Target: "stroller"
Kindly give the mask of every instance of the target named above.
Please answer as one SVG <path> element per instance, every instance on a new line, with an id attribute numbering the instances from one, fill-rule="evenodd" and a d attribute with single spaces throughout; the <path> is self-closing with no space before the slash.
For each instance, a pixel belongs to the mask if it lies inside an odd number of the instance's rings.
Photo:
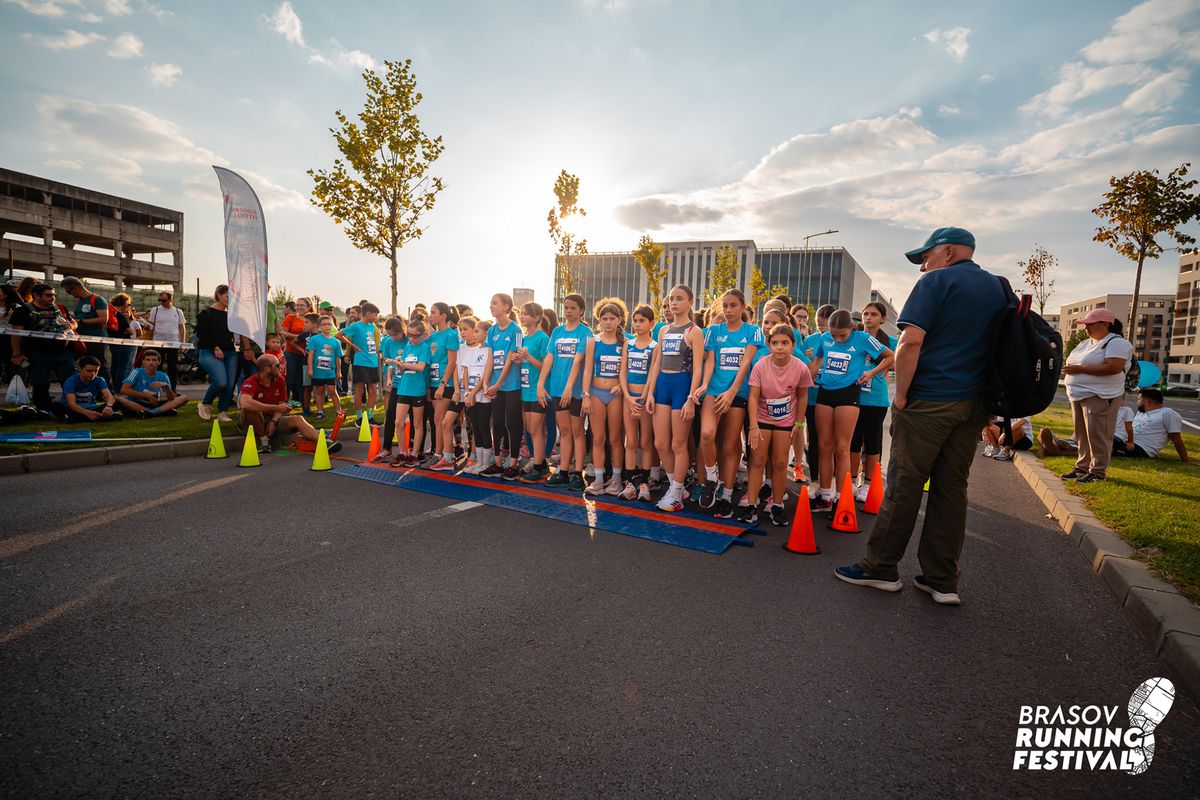
<path id="1" fill-rule="evenodd" d="M 180 350 L 177 363 L 178 383 L 184 385 L 207 382 L 208 378 L 206 373 L 199 363 L 195 350 Z"/>

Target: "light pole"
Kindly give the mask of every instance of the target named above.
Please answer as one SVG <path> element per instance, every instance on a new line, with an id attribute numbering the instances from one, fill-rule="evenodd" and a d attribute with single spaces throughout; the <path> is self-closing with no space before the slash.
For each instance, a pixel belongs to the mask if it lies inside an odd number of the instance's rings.
<path id="1" fill-rule="evenodd" d="M 826 231 L 810 234 L 803 237 L 804 247 L 802 263 L 805 268 L 811 267 L 810 261 L 809 240 L 819 236 L 838 233 L 840 231 L 833 229 L 828 229 Z M 806 297 L 806 305 L 811 303 L 811 292 Z M 811 287 L 811 276 L 809 283 Z"/>

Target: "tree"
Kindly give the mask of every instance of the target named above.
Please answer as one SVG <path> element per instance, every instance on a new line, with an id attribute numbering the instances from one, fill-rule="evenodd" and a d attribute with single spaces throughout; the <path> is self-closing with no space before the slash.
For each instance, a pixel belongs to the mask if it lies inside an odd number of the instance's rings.
<path id="1" fill-rule="evenodd" d="M 710 271 L 708 282 L 709 286 L 702 299 L 703 307 L 710 307 L 719 300 L 726 291 L 736 287 L 739 270 L 739 260 L 735 249 L 731 246 L 724 246 L 717 249 L 713 265 Z"/>
<path id="2" fill-rule="evenodd" d="M 633 257 L 643 271 L 646 280 L 649 304 L 656 314 L 661 314 L 661 308 L 664 289 L 663 283 L 668 273 L 669 259 L 662 260 L 664 248 L 662 244 L 658 244 L 648 235 L 644 235 L 640 238 L 638 246 L 632 253 Z"/>
<path id="3" fill-rule="evenodd" d="M 587 255 L 587 242 L 568 229 L 564 223 L 567 218 L 577 215 L 581 217 L 586 216 L 586 211 L 578 205 L 580 179 L 563 169 L 555 181 L 553 188 L 557 204 L 549 210 L 547 219 L 550 237 L 556 246 L 555 269 L 555 281 L 557 292 L 556 303 L 561 308 L 562 299 L 567 295 L 578 291 L 580 278 L 575 263 L 577 256 Z"/>
<path id="4" fill-rule="evenodd" d="M 340 127 L 330 129 L 342 158 L 335 159 L 331 170 L 307 170 L 314 183 L 312 202 L 341 224 L 354 247 L 390 260 L 392 314 L 397 312 L 397 256 L 405 244 L 425 233 L 420 221 L 431 211 L 444 185 L 441 179 L 430 175 L 430 170 L 444 150 L 441 136 L 431 137 L 422 129 L 416 111 L 424 96 L 418 92 L 410 61 L 384 61 L 385 75 L 366 69 L 362 74 L 366 87 L 366 102 L 354 122 L 339 110 L 334 112 Z"/>
<path id="5" fill-rule="evenodd" d="M 1055 279 L 1050 277 L 1050 273 L 1058 267 L 1058 259 L 1052 254 L 1039 244 L 1035 244 L 1034 251 L 1027 260 L 1021 260 L 1017 262 L 1022 271 L 1022 278 L 1031 290 L 1033 298 L 1037 301 L 1039 315 L 1045 317 L 1045 304 L 1053 293 Z"/>
<path id="6" fill-rule="evenodd" d="M 288 290 L 286 286 L 281 285 L 274 289 L 269 298 L 269 302 L 277 306 L 281 307 L 287 303 L 294 300 L 292 293 Z"/>
<path id="7" fill-rule="evenodd" d="M 1157 170 L 1133 172 L 1123 177 L 1110 178 L 1110 191 L 1104 195 L 1105 201 L 1092 212 L 1106 222 L 1097 229 L 1094 240 L 1103 243 L 1136 264 L 1135 281 L 1127 336 L 1137 352 L 1137 332 L 1136 325 L 1143 266 L 1147 258 L 1157 259 L 1164 249 L 1157 242 L 1157 236 L 1165 233 L 1178 244 L 1181 253 L 1193 252 L 1194 237 L 1183 233 L 1178 229 L 1200 215 L 1200 197 L 1188 192 L 1197 184 L 1197 180 L 1185 180 L 1191 163 L 1185 163 L 1170 172 L 1166 179 L 1160 178 Z"/>
<path id="8" fill-rule="evenodd" d="M 1086 329 L 1082 328 L 1073 332 L 1064 343 L 1064 358 L 1068 357 L 1077 345 L 1087 338 L 1087 334 Z"/>
<path id="9" fill-rule="evenodd" d="M 755 264 L 752 269 L 748 284 L 750 291 L 749 303 L 755 318 L 757 319 L 761 310 L 761 305 L 774 296 L 787 293 L 787 287 L 779 284 L 774 285 L 768 288 L 759 266 Z"/>

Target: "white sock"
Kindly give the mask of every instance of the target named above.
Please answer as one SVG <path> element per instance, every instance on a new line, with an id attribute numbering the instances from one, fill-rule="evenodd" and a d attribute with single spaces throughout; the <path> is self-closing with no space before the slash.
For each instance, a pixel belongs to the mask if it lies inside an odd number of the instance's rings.
<path id="1" fill-rule="evenodd" d="M 485 448 L 483 451 L 483 457 L 480 463 L 490 466 L 494 464 L 495 458 L 493 448 Z"/>
<path id="2" fill-rule="evenodd" d="M 727 487 L 722 489 L 721 495 L 721 499 L 728 501 L 730 501 L 732 496 L 732 489 Z"/>
<path id="3" fill-rule="evenodd" d="M 716 482 L 718 479 L 718 468 L 715 464 L 714 466 L 706 466 L 706 480 Z"/>
<path id="4" fill-rule="evenodd" d="M 676 480 L 671 476 L 669 479 L 669 491 L 677 494 L 682 492 L 683 483 Z"/>
<path id="5" fill-rule="evenodd" d="M 762 485 L 767 487 L 771 487 L 772 483 L 770 479 L 769 478 L 762 480 Z"/>
<path id="6" fill-rule="evenodd" d="M 443 452 L 442 457 L 444 461 L 451 462 L 454 460 L 453 450 L 448 452 Z"/>
<path id="7" fill-rule="evenodd" d="M 602 469 L 593 464 L 590 467 L 590 472 L 594 480 L 595 479 L 599 479 L 603 473 Z"/>
<path id="8" fill-rule="evenodd" d="M 622 472 L 622 468 L 617 468 L 613 467 L 613 480 L 618 481 L 620 480 Z"/>
<path id="9" fill-rule="evenodd" d="M 832 488 L 826 488 L 822 487 L 820 490 L 820 494 L 822 498 L 829 500 L 833 499 L 834 493 Z"/>

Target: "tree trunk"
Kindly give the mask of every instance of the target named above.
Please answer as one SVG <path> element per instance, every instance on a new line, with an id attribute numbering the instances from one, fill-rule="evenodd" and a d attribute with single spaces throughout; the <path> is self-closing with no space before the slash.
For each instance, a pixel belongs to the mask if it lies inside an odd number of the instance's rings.
<path id="1" fill-rule="evenodd" d="M 391 313 L 394 317 L 398 314 L 397 307 L 397 298 L 398 294 L 397 279 L 397 255 L 396 248 L 392 246 L 390 253 L 391 302 Z"/>
<path id="2" fill-rule="evenodd" d="M 1128 332 L 1128 338 L 1133 349 L 1135 360 L 1137 356 L 1137 331 L 1138 307 L 1140 299 L 1140 285 L 1145 257 L 1146 248 L 1143 244 L 1139 250 L 1135 278 L 1135 283 L 1130 312 L 1130 324 Z M 1150 336 L 1147 335 L 1147 342 Z"/>

